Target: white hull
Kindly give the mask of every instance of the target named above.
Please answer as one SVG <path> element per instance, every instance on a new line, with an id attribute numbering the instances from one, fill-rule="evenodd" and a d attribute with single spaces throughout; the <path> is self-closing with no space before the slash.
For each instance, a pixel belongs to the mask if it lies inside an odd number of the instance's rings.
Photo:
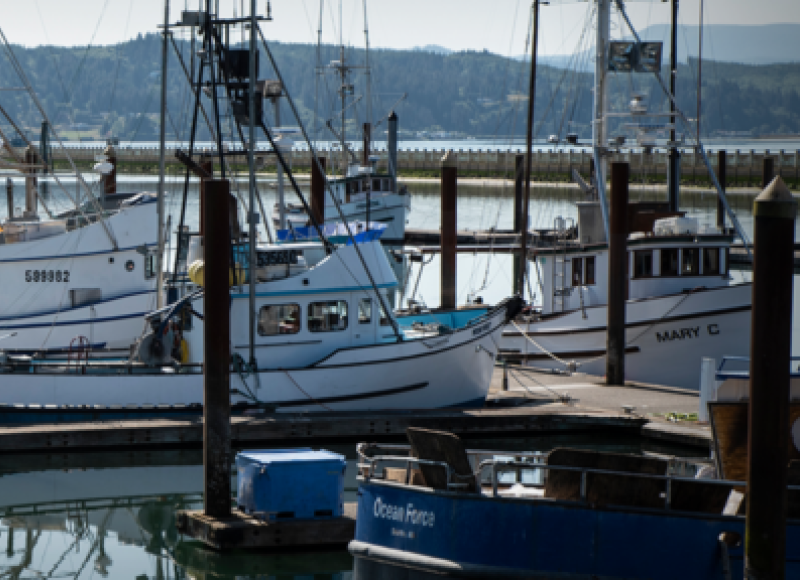
<path id="1" fill-rule="evenodd" d="M 702 358 L 714 358 L 718 360 L 727 355 L 748 356 L 751 318 L 751 285 L 744 284 L 695 292 L 626 302 L 626 345 L 625 372 L 626 380 L 695 389 L 699 389 L 700 363 Z M 500 345 L 502 353 L 512 360 L 521 360 L 535 367 L 564 370 L 565 365 L 546 354 L 551 353 L 565 362 L 576 361 L 579 365 L 578 371 L 604 376 L 606 368 L 606 338 L 607 306 L 586 308 L 586 319 L 579 310 L 520 326 L 538 346 L 525 338 L 511 323 L 504 330 Z"/>
<path id="2" fill-rule="evenodd" d="M 496 345 L 506 319 L 506 307 L 501 307 L 482 323 L 448 335 L 361 347 L 339 349 L 310 366 L 287 370 L 261 371 L 244 379 L 234 373 L 231 377 L 231 388 L 244 393 L 251 392 L 262 404 L 277 405 L 279 412 L 438 408 L 463 405 L 480 406 L 488 393 L 496 355 Z M 188 374 L 176 373 L 170 368 L 148 374 L 120 374 L 126 371 L 122 368 L 105 374 L 75 374 L 75 371 L 49 374 L 44 372 L 3 374 L 0 384 L 0 403 L 23 405 L 87 405 L 98 406 L 186 405 L 203 402 L 203 376 L 198 373 Z M 231 398 L 233 404 L 255 402 L 250 398 L 235 393 Z"/>
<path id="3" fill-rule="evenodd" d="M 9 353 L 20 352 L 67 356 L 71 343 L 75 349 L 80 347 L 77 338 L 83 337 L 92 348 L 94 356 L 127 356 L 131 345 L 140 337 L 145 329 L 144 315 L 156 308 L 156 295 L 154 290 L 139 292 L 87 306 L 34 316 L 28 316 L 7 320 L 0 320 L 0 335 L 10 335 L 0 341 L 0 349 Z"/>

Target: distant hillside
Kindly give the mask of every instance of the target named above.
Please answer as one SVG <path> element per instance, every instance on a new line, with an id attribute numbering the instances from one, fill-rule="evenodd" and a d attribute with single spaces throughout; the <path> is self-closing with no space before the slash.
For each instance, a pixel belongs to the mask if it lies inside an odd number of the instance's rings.
<path id="1" fill-rule="evenodd" d="M 372 73 L 373 119 L 383 119 L 404 92 L 409 96 L 396 106 L 402 130 L 456 133 L 467 136 L 523 136 L 525 129 L 528 64 L 486 52 L 437 52 L 438 47 L 424 47 L 415 51 L 375 50 L 371 52 Z M 154 139 L 157 133 L 161 41 L 156 35 L 146 35 L 116 46 L 85 48 L 39 47 L 14 49 L 49 114 L 62 131 L 73 130 L 73 136 L 89 130 L 95 135 L 114 135 L 124 139 Z M 704 63 L 703 127 L 705 132 L 743 131 L 755 134 L 800 132 L 800 63 L 762 66 L 712 62 Z M 591 134 L 592 76 L 588 73 L 570 71 L 542 64 L 538 69 L 535 109 L 538 138 L 574 131 L 586 138 Z M 330 76 L 315 76 L 316 46 L 274 43 L 273 52 L 305 124 L 312 130 L 316 112 L 320 137 L 331 138 L 323 122 L 338 115 L 338 80 Z M 188 136 L 192 97 L 177 58 L 171 53 L 168 69 L 169 139 Z M 652 106 L 662 110 L 667 101 L 650 76 L 620 76 L 612 79 L 611 105 L 614 110 L 625 110 L 633 91 L 648 95 Z M 21 92 L 0 91 L 0 103 L 16 120 L 32 130 L 38 129 L 38 114 Z M 695 61 L 679 67 L 678 100 L 690 118 L 696 117 Z M 366 101 L 363 79 L 355 78 L 356 94 L 363 97 L 354 107 L 359 123 L 365 121 Z M 0 87 L 19 86 L 10 66 L 0 59 Z M 322 47 L 322 63 L 338 59 L 338 48 Z M 348 58 L 355 63 L 364 62 L 363 50 L 349 49 Z M 261 78 L 275 78 L 265 58 L 261 59 Z M 283 125 L 295 125 L 287 107 L 281 108 Z M 190 62 L 189 44 L 180 42 L 184 61 Z M 352 123 L 347 132 L 354 136 L 359 127 Z M 376 128 L 376 137 L 381 136 L 386 124 Z M 13 135 L 11 127 L 2 123 L 3 131 Z M 200 121 L 201 138 L 208 137 Z"/>

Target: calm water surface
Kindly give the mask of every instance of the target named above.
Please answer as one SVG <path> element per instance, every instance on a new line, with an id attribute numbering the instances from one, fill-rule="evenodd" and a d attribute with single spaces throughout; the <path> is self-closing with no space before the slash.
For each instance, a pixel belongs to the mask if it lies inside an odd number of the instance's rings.
<path id="1" fill-rule="evenodd" d="M 304 554 L 289 551 L 216 553 L 175 532 L 175 510 L 202 508 L 202 455 L 200 450 L 180 450 L 174 451 L 0 456 L 0 576 L 15 579 L 47 578 L 182 579 L 190 578 L 249 579 L 351 579 L 352 559 L 344 548 Z M 693 449 L 670 447 L 643 447 L 641 442 L 619 437 L 599 438 L 594 434 L 576 434 L 525 439 L 472 440 L 467 443 L 471 449 L 546 451 L 561 445 L 639 454 L 646 451 L 691 456 Z M 354 445 L 324 445 L 323 447 L 346 456 L 345 501 L 356 501 L 356 458 Z M 236 489 L 236 476 L 232 475 L 232 489 Z"/>

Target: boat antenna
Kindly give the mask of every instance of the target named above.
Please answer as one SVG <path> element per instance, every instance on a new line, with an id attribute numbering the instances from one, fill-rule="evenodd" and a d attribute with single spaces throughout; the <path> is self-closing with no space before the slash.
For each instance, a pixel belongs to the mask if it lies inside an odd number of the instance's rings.
<path id="1" fill-rule="evenodd" d="M 701 140 L 697 137 L 696 142 L 696 149 L 700 154 L 707 169 L 709 175 L 717 192 L 719 198 L 732 222 L 737 233 L 742 241 L 749 258 L 752 259 L 752 254 L 749 240 L 747 237 L 729 203 L 727 197 L 709 160 Z M 682 111 L 677 105 L 674 95 L 670 93 L 657 67 L 654 73 L 662 89 L 675 107 L 675 111 L 683 124 L 687 133 L 691 135 L 694 133 L 691 129 L 691 125 Z M 614 0 L 620 12 L 637 43 L 641 43 L 641 38 L 633 26 L 625 10 L 623 0 Z"/>
<path id="2" fill-rule="evenodd" d="M 386 315 L 399 342 L 403 342 L 403 336 L 396 321 L 391 315 L 382 295 L 379 290 L 352 233 L 350 226 L 344 216 L 340 203 L 332 191 L 329 180 L 325 179 L 325 186 L 342 222 L 350 240 L 374 291 L 383 311 Z M 277 76 L 279 81 L 285 90 L 285 96 L 299 125 L 312 157 L 312 161 L 321 175 L 325 175 L 316 151 L 310 139 L 292 98 L 284 83 L 279 69 L 263 33 L 259 26 L 258 31 L 266 53 Z M 308 214 L 312 216 L 310 209 L 306 207 Z M 289 169 L 290 179 L 294 182 Z M 276 152 L 280 157 L 280 152 Z"/>

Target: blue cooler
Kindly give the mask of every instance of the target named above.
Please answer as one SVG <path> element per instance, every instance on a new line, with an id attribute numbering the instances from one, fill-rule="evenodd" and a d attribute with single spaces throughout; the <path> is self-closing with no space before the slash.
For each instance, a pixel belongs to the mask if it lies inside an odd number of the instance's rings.
<path id="1" fill-rule="evenodd" d="M 243 452 L 236 454 L 236 464 L 238 479 L 237 503 L 240 510 L 248 514 L 254 514 L 273 521 L 291 519 L 322 519 L 342 516 L 344 477 L 346 462 L 343 456 L 322 450 L 316 451 L 309 449 L 289 449 Z"/>

